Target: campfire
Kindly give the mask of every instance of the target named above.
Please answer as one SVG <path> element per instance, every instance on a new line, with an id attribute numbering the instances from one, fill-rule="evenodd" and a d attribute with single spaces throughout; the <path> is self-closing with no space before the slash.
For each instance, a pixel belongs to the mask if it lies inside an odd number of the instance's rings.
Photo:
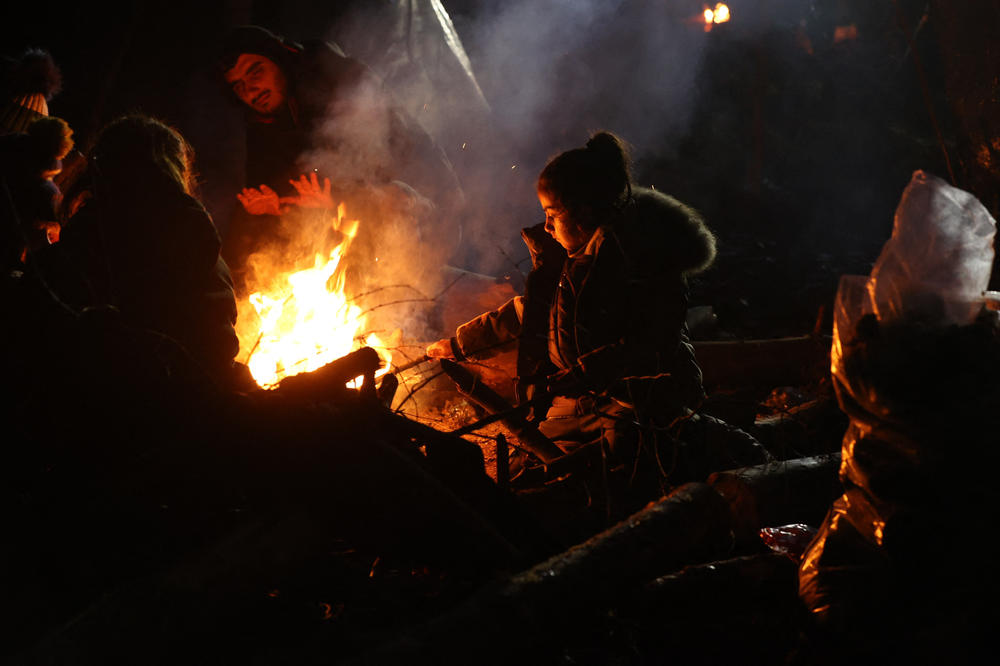
<path id="1" fill-rule="evenodd" d="M 384 361 L 379 376 L 391 370 L 390 342 L 367 330 L 368 315 L 345 291 L 345 259 L 358 230 L 359 220 L 347 218 L 345 206 L 341 203 L 332 226 L 342 240 L 326 253 L 316 252 L 312 267 L 300 270 L 290 270 L 277 258 L 265 280 L 259 280 L 265 285 L 240 303 L 237 330 L 240 341 L 240 360 L 247 364 L 255 381 L 264 388 L 272 388 L 286 377 L 315 370 L 363 346 L 373 347 Z"/>

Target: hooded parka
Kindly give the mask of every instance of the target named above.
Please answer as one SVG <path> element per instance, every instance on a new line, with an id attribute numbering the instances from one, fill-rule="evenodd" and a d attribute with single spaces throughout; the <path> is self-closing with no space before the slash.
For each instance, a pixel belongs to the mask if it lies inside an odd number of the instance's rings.
<path id="1" fill-rule="evenodd" d="M 599 227 L 582 249 L 570 255 L 545 232 L 542 224 L 521 231 L 531 253 L 533 269 L 527 280 L 524 294 L 458 328 L 453 346 L 465 357 L 484 358 L 515 344 L 518 350 L 518 398 L 530 398 L 532 386 L 548 387 L 557 397 L 546 418 L 567 416 L 575 410 L 577 417 L 594 405 L 613 405 L 615 410 L 644 422 L 666 425 L 696 407 L 704 397 L 701 376 L 687 332 L 685 321 L 687 305 L 687 277 L 706 268 L 715 257 L 715 240 L 698 213 L 673 198 L 650 189 L 635 188 L 623 208 Z"/>

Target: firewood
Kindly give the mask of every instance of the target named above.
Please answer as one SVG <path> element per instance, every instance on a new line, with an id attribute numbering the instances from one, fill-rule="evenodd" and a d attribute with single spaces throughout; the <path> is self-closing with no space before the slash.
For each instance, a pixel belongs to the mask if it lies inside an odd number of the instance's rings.
<path id="1" fill-rule="evenodd" d="M 652 581 L 627 600 L 617 605 L 610 628 L 628 632 L 628 644 L 636 644 L 638 653 L 646 655 L 670 655 L 671 662 L 679 664 L 768 663 L 783 663 L 783 657 L 799 642 L 802 612 L 797 593 L 797 564 L 786 556 L 769 552 L 690 566 Z"/>
<path id="2" fill-rule="evenodd" d="M 740 543 L 757 543 L 759 528 L 794 523 L 819 524 L 831 503 L 843 490 L 838 478 L 840 453 L 833 453 L 714 473 L 708 478 L 708 483 L 729 501 L 734 520 L 734 530 Z"/>
<path id="3" fill-rule="evenodd" d="M 696 357 L 703 373 L 706 388 L 712 390 L 722 387 L 729 387 L 798 385 L 811 383 L 829 370 L 829 353 L 831 341 L 829 337 L 808 335 L 804 336 L 770 339 L 734 341 L 698 341 L 694 343 Z"/>
<path id="4" fill-rule="evenodd" d="M 316 400 L 322 398 L 335 398 L 347 391 L 345 384 L 358 376 L 365 377 L 363 392 L 368 392 L 374 397 L 375 386 L 374 381 L 374 374 L 381 364 L 381 359 L 373 348 L 363 347 L 314 371 L 287 377 L 279 383 L 278 390 L 287 395 L 298 396 Z"/>
<path id="5" fill-rule="evenodd" d="M 443 358 L 441 362 L 442 369 L 454 381 L 460 393 L 503 421 L 511 430 L 523 446 L 545 464 L 563 456 L 563 451 L 539 432 L 536 426 L 525 419 L 522 412 L 514 408 L 501 396 L 479 380 L 470 372 L 457 363 Z"/>
<path id="6" fill-rule="evenodd" d="M 582 618 L 599 611 L 630 588 L 688 563 L 709 561 L 726 552 L 731 544 L 730 521 L 727 504 L 710 486 L 694 483 L 685 485 L 613 527 L 576 546 L 502 582 L 490 586 L 451 611 L 404 634 L 349 663 L 462 663 L 475 653 L 477 663 L 506 663 L 512 659 L 539 660 L 544 650 L 558 645 Z"/>

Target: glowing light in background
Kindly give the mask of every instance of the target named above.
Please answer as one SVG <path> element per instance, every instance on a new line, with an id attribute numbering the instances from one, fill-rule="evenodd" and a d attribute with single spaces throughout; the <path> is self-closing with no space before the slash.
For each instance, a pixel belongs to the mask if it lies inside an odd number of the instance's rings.
<path id="1" fill-rule="evenodd" d="M 728 22 L 731 19 L 729 7 L 724 3 L 717 3 L 714 8 L 705 7 L 703 14 L 706 32 L 711 30 L 714 25 Z"/>

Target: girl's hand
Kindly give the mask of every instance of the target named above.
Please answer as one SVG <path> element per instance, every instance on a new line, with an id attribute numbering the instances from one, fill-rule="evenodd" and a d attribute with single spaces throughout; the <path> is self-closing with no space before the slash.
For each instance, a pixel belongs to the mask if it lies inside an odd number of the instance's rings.
<path id="1" fill-rule="evenodd" d="M 426 349 L 426 355 L 430 358 L 439 358 L 454 359 L 454 356 L 450 339 L 445 338 L 437 341 L 429 345 Z"/>

